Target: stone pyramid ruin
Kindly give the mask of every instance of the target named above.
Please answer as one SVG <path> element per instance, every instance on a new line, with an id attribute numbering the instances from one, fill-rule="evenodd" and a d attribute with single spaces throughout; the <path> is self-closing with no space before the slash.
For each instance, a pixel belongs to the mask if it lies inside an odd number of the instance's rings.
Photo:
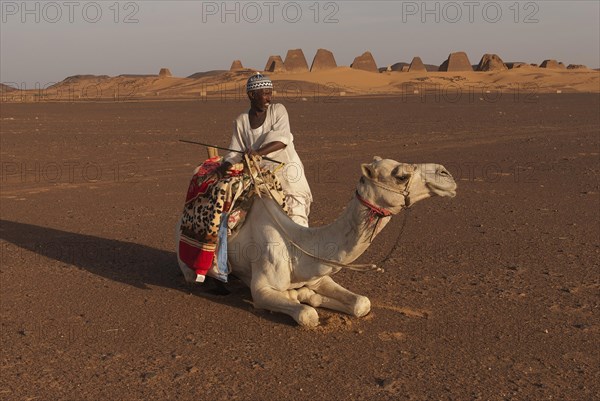
<path id="1" fill-rule="evenodd" d="M 379 72 L 377 66 L 373 57 L 371 53 L 368 51 L 357 57 L 356 57 L 351 65 L 351 68 L 356 69 L 372 72 Z"/>
<path id="2" fill-rule="evenodd" d="M 159 73 L 159 77 L 162 78 L 168 77 L 172 77 L 172 75 L 171 71 L 167 68 L 161 68 L 160 72 Z"/>
<path id="3" fill-rule="evenodd" d="M 409 66 L 408 71 L 409 72 L 426 72 L 427 70 L 425 66 L 420 57 L 414 57 Z"/>
<path id="4" fill-rule="evenodd" d="M 321 48 L 317 50 L 310 69 L 311 72 L 315 71 L 319 71 L 333 69 L 337 67 L 336 61 L 332 52 L 328 50 Z"/>
<path id="5" fill-rule="evenodd" d="M 449 72 L 458 71 L 473 71 L 473 68 L 465 52 L 455 52 L 450 54 L 447 60 L 439 67 L 439 71 L 445 71 Z"/>
<path id="6" fill-rule="evenodd" d="M 476 71 L 500 71 L 507 70 L 508 68 L 503 61 L 498 55 L 494 54 L 485 54 L 480 61 L 477 67 L 476 66 Z"/>
<path id="7" fill-rule="evenodd" d="M 555 69 L 561 69 L 560 65 L 559 64 L 556 60 L 550 59 L 546 59 L 548 60 L 545 60 L 541 63 L 540 68 Z"/>
<path id="8" fill-rule="evenodd" d="M 270 56 L 267 62 L 264 70 L 268 72 L 278 73 L 281 72 L 286 72 L 286 67 L 283 61 L 279 55 L 273 55 L 271 56 Z"/>
<path id="9" fill-rule="evenodd" d="M 244 69 L 244 68 L 240 60 L 234 60 L 231 65 L 230 70 L 231 71 L 239 71 Z"/>
<path id="10" fill-rule="evenodd" d="M 286 71 L 291 72 L 307 72 L 309 71 L 307 62 L 303 52 L 301 49 L 292 49 L 288 51 L 284 63 Z"/>

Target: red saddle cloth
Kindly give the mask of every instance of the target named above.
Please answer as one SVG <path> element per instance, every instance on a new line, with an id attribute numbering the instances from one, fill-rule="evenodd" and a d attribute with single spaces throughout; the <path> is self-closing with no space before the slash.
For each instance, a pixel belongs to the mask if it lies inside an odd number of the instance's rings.
<path id="1" fill-rule="evenodd" d="M 218 260 L 215 254 L 219 247 L 219 238 L 226 238 L 229 232 L 242 226 L 247 212 L 255 195 L 254 184 L 258 182 L 263 190 L 267 190 L 271 197 L 278 202 L 284 212 L 288 212 L 284 194 L 280 183 L 273 172 L 261 168 L 259 176 L 253 177 L 245 173 L 241 164 L 235 165 L 238 169 L 233 168 L 229 170 L 227 176 L 217 180 L 214 172 L 221 165 L 222 159 L 218 156 L 207 160 L 195 170 L 189 185 L 180 224 L 179 257 L 183 263 L 196 272 L 198 276 L 211 276 L 221 280 L 225 279 L 228 273 L 227 257 L 226 252 L 220 255 Z M 228 219 L 221 224 L 223 218 Z"/>
<path id="2" fill-rule="evenodd" d="M 237 178 L 244 173 L 240 170 L 230 170 L 228 176 L 217 181 L 214 171 L 221 165 L 222 158 L 217 156 L 207 160 L 196 169 L 188 187 L 182 219 L 179 247 L 179 256 L 182 261 L 199 275 L 205 276 L 212 267 L 218 240 L 218 232 L 222 214 L 228 211 L 231 206 L 231 192 L 229 188 Z M 239 185 L 243 184 L 237 179 Z"/>

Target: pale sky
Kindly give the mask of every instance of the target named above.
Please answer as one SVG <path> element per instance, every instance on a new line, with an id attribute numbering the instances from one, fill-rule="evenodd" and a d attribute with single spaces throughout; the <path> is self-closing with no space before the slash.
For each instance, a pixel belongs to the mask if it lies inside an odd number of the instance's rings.
<path id="1" fill-rule="evenodd" d="M 484 53 L 496 53 L 505 61 L 520 61 L 539 63 L 548 58 L 600 68 L 600 1 L 359 1 L 169 1 L 12 1 L 0 0 L 0 81 L 33 88 L 36 83 L 44 86 L 76 74 L 116 75 L 123 74 L 157 74 L 161 67 L 169 67 L 174 75 L 184 77 L 196 72 L 229 68 L 233 59 L 240 59 L 244 66 L 262 69 L 270 55 L 286 55 L 288 49 L 302 48 L 309 64 L 318 48 L 326 48 L 334 53 L 338 65 L 349 65 L 355 57 L 369 49 L 380 67 L 402 61 L 407 62 L 419 55 L 425 63 L 440 65 L 453 51 L 466 51 L 472 64 L 477 64 Z"/>

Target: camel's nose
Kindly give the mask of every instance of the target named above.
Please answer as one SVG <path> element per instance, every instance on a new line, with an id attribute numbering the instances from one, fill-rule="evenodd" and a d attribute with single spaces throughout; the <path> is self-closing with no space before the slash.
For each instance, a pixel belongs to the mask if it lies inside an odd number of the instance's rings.
<path id="1" fill-rule="evenodd" d="M 445 167 L 441 166 L 438 169 L 437 174 L 438 174 L 444 177 L 451 177 L 451 175 Z"/>

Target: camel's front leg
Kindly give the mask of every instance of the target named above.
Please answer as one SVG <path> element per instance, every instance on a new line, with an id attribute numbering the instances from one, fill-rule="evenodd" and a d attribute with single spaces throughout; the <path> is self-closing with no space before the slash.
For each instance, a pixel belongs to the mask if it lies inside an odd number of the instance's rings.
<path id="1" fill-rule="evenodd" d="M 313 283 L 306 285 L 309 289 L 313 290 L 316 294 L 307 299 L 310 304 L 314 306 L 320 306 L 339 311 L 358 317 L 366 316 L 369 313 L 371 306 L 369 299 L 367 297 L 355 294 L 335 282 L 329 276 L 326 276 Z M 317 302 L 320 301 L 320 305 L 313 305 Z"/>
<path id="2" fill-rule="evenodd" d="M 314 327 L 319 325 L 319 318 L 315 309 L 310 306 L 301 304 L 298 300 L 297 292 L 293 290 L 287 291 L 278 291 L 266 285 L 262 286 L 258 285 L 253 282 L 251 286 L 251 291 L 255 307 L 272 311 L 284 313 L 290 316 L 298 323 L 303 326 Z"/>

